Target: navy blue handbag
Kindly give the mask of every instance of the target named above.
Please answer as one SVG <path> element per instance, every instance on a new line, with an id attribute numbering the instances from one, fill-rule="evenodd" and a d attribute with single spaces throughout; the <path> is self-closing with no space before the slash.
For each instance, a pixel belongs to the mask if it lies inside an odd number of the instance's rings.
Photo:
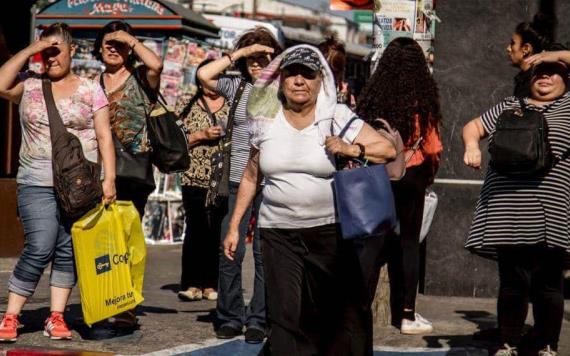
<path id="1" fill-rule="evenodd" d="M 396 227 L 397 221 L 394 199 L 389 178 L 384 164 L 379 164 L 368 166 L 364 163 L 361 167 L 345 170 L 338 170 L 333 174 L 334 179 L 333 184 L 335 196 L 336 211 L 340 221 L 342 235 L 343 239 L 355 239 L 389 232 Z M 338 135 L 341 139 L 356 118 L 352 118 Z"/>

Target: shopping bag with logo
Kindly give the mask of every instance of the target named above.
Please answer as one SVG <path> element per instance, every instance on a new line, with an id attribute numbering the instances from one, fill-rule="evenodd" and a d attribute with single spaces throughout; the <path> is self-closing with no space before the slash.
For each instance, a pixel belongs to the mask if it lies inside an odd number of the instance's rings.
<path id="1" fill-rule="evenodd" d="M 126 244 L 129 255 L 129 261 L 131 277 L 134 290 L 142 295 L 144 275 L 146 262 L 146 244 L 139 214 L 131 201 L 117 201 L 115 203 L 122 218 L 123 226 L 126 238 Z"/>
<path id="2" fill-rule="evenodd" d="M 130 254 L 127 245 L 128 235 L 133 229 L 133 223 L 125 229 L 124 214 L 120 214 L 122 209 L 118 203 L 114 203 L 106 207 L 101 204 L 89 212 L 72 226 L 72 238 L 81 297 L 82 307 L 85 323 L 89 325 L 133 308 L 144 300 L 141 293 L 135 289 L 131 275 Z"/>

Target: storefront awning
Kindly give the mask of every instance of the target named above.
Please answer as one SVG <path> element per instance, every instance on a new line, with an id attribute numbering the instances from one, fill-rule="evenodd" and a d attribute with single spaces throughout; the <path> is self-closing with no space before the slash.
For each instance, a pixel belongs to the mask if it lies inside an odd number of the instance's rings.
<path id="1" fill-rule="evenodd" d="M 36 16 L 36 25 L 41 27 L 49 25 L 55 22 L 65 22 L 73 28 L 82 29 L 99 29 L 109 22 L 115 20 L 122 20 L 128 22 L 134 29 L 168 31 L 177 31 L 204 38 L 219 38 L 218 32 L 219 28 L 212 24 L 203 16 L 175 3 L 165 0 L 60 0 L 43 8 Z"/>

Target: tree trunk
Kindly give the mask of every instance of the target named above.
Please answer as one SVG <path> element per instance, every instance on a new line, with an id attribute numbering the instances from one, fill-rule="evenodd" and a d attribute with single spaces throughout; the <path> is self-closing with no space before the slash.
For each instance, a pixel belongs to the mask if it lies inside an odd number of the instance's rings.
<path id="1" fill-rule="evenodd" d="M 386 326 L 391 324 L 390 299 L 390 294 L 389 277 L 387 267 L 387 263 L 381 268 L 379 280 L 376 290 L 375 296 L 372 305 L 373 320 L 373 324 L 375 328 L 381 326 Z"/>

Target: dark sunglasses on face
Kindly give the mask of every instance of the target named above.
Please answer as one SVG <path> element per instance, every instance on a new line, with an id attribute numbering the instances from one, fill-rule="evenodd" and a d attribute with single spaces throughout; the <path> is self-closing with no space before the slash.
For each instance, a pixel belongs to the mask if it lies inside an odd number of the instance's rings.
<path id="1" fill-rule="evenodd" d="M 551 76 L 557 74 L 561 76 L 562 78 L 566 79 L 568 76 L 568 68 L 560 63 L 540 63 L 533 68 L 533 76 L 539 77 L 546 76 Z"/>
<path id="2" fill-rule="evenodd" d="M 285 78 L 293 76 L 301 75 L 304 79 L 312 80 L 316 79 L 318 75 L 318 71 L 315 71 L 305 66 L 301 65 L 292 65 L 294 66 L 290 66 L 283 69 L 282 74 Z"/>
<path id="3" fill-rule="evenodd" d="M 104 46 L 106 47 L 110 47 L 114 48 L 118 50 L 123 50 L 129 47 L 128 46 L 126 43 L 114 40 L 108 40 L 110 41 L 105 41 Z"/>
<path id="4" fill-rule="evenodd" d="M 46 59 L 55 57 L 61 53 L 61 51 L 58 47 L 52 46 L 43 50 L 41 53 L 42 58 Z"/>
<path id="5" fill-rule="evenodd" d="M 268 64 L 270 61 L 270 59 L 265 55 L 255 55 L 257 56 L 253 56 L 247 57 L 247 61 L 254 63 L 254 62 L 264 65 Z"/>

